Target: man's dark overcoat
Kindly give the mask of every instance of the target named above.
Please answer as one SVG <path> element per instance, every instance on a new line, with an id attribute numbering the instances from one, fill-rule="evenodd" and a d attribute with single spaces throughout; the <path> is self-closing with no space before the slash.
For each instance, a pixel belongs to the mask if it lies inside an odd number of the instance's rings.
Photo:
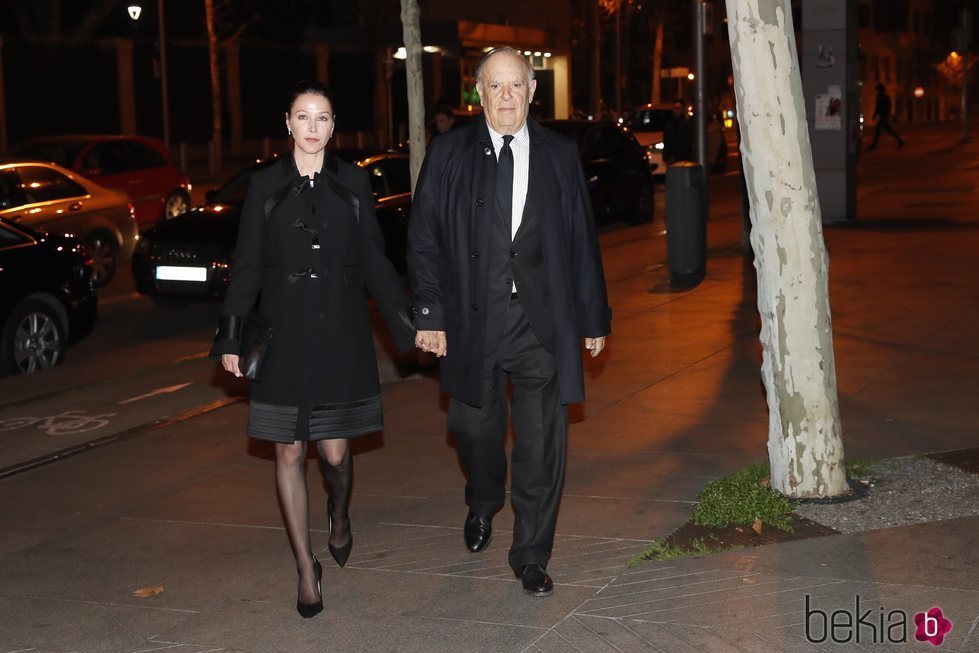
<path id="1" fill-rule="evenodd" d="M 259 312 L 274 323 L 273 335 L 260 382 L 252 384 L 251 402 L 298 409 L 297 440 L 308 434 L 309 408 L 326 407 L 330 409 L 378 398 L 380 389 L 365 287 L 369 290 L 401 350 L 413 347 L 414 330 L 410 323 L 408 300 L 399 277 L 384 253 L 383 238 L 374 213 L 374 201 L 367 172 L 326 152 L 322 170 L 315 177 L 312 189 L 307 178 L 300 177 L 291 153 L 275 165 L 253 173 L 241 218 L 230 283 L 225 299 L 222 322 L 225 327 L 230 316 L 242 318 L 257 304 Z M 239 354 L 237 335 L 226 330 L 217 337 L 210 354 Z"/>
<path id="2" fill-rule="evenodd" d="M 480 115 L 464 129 L 454 130 L 432 140 L 416 187 L 409 226 L 407 258 L 413 293 L 415 327 L 419 330 L 442 330 L 447 334 L 447 356 L 441 361 L 441 383 L 446 394 L 473 406 L 480 405 L 488 288 L 488 254 L 494 219 L 494 197 L 497 160 L 484 117 Z M 544 346 L 556 355 L 561 402 L 567 404 L 584 400 L 581 338 L 609 335 L 611 317 L 601 259 L 588 192 L 575 142 L 528 120 L 530 147 L 528 192 L 522 221 L 509 253 L 513 266 L 542 265 L 545 278 L 542 297 L 534 297 L 531 303 L 521 290 L 529 321 Z M 544 261 L 524 262 L 521 256 L 521 232 L 535 221 L 539 227 Z M 538 271 L 526 277 L 540 277 Z"/>

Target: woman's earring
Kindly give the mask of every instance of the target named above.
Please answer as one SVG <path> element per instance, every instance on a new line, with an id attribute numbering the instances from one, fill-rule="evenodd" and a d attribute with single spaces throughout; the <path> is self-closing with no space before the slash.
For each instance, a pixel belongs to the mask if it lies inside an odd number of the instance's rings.
<path id="1" fill-rule="evenodd" d="M 289 127 L 287 127 L 287 131 L 289 136 L 291 136 L 291 128 Z"/>

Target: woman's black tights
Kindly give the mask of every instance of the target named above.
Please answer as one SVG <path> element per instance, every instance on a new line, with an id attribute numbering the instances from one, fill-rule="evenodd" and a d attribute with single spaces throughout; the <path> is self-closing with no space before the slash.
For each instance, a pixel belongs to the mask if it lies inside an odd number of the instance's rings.
<path id="1" fill-rule="evenodd" d="M 302 441 L 297 441 L 291 444 L 276 444 L 276 487 L 286 531 L 295 557 L 299 578 L 298 601 L 304 603 L 314 603 L 319 600 L 309 528 L 308 503 L 308 494 L 305 471 L 306 444 Z"/>
<path id="2" fill-rule="evenodd" d="M 309 527 L 308 496 L 306 477 L 306 442 L 297 441 L 291 444 L 276 444 L 276 487 L 286 530 L 295 557 L 299 579 L 298 601 L 305 603 L 315 603 L 319 598 Z M 347 440 L 322 440 L 317 443 L 318 452 L 324 460 L 323 471 L 329 489 L 333 511 L 330 543 L 336 547 L 342 547 L 350 538 L 350 526 L 348 516 L 352 482 L 352 463 Z"/>
<path id="3" fill-rule="evenodd" d="M 348 445 L 343 447 L 342 455 L 335 451 L 327 451 L 325 445 L 334 441 L 322 441 L 319 443 L 321 456 L 323 460 L 323 472 L 330 496 L 329 502 L 331 510 L 330 545 L 334 548 L 343 548 L 351 540 L 351 530 L 348 510 L 351 498 L 353 465 Z M 342 444 L 347 445 L 345 439 Z"/>

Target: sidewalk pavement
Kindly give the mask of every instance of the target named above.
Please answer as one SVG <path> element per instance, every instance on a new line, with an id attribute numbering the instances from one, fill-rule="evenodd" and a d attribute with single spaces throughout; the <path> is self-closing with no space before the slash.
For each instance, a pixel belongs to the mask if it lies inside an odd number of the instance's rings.
<path id="1" fill-rule="evenodd" d="M 766 457 L 768 412 L 761 384 L 753 269 L 738 253 L 739 220 L 736 205 L 711 214 L 709 274 L 696 289 L 675 290 L 667 278 L 661 223 L 602 236 L 614 320 L 608 351 L 587 365 L 587 402 L 572 411 L 567 476 L 551 570 L 557 590 L 545 600 L 524 595 L 505 562 L 513 516 L 507 507 L 494 518 L 495 539 L 484 553 L 471 556 L 462 546 L 463 482 L 435 378 L 421 374 L 384 387 L 386 431 L 355 443 L 354 550 L 346 568 L 338 570 L 327 553 L 326 500 L 314 465 L 309 468 L 314 549 L 324 563 L 324 613 L 306 622 L 295 613 L 295 573 L 275 501 L 270 448 L 243 438 L 246 408 L 240 404 L 3 480 L 0 528 L 0 651 L 339 651 L 343 652 L 906 651 L 932 650 L 930 644 L 914 641 L 914 615 L 938 605 L 954 626 L 938 651 L 979 651 L 979 517 L 826 537 L 627 568 L 628 559 L 684 522 L 703 484 Z M 975 446 L 979 422 L 979 348 L 979 278 L 974 264 L 979 235 L 978 147 L 925 149 L 926 137 L 908 133 L 909 145 L 886 160 L 899 171 L 862 195 L 859 221 L 828 229 L 837 374 L 847 456 L 855 458 L 916 454 Z M 132 595 L 140 587 L 164 590 L 145 599 Z M 840 644 L 823 637 L 828 622 Z"/>

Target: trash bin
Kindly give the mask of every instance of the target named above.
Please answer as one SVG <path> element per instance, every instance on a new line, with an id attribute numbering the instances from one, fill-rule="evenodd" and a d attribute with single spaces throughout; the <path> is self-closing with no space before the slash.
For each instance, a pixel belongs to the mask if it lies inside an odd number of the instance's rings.
<path id="1" fill-rule="evenodd" d="M 704 274 L 706 267 L 706 227 L 707 211 L 703 168 L 695 163 L 679 162 L 667 168 L 666 176 L 665 220 L 667 233 L 667 245 L 668 267 L 671 275 L 684 277 Z"/>

